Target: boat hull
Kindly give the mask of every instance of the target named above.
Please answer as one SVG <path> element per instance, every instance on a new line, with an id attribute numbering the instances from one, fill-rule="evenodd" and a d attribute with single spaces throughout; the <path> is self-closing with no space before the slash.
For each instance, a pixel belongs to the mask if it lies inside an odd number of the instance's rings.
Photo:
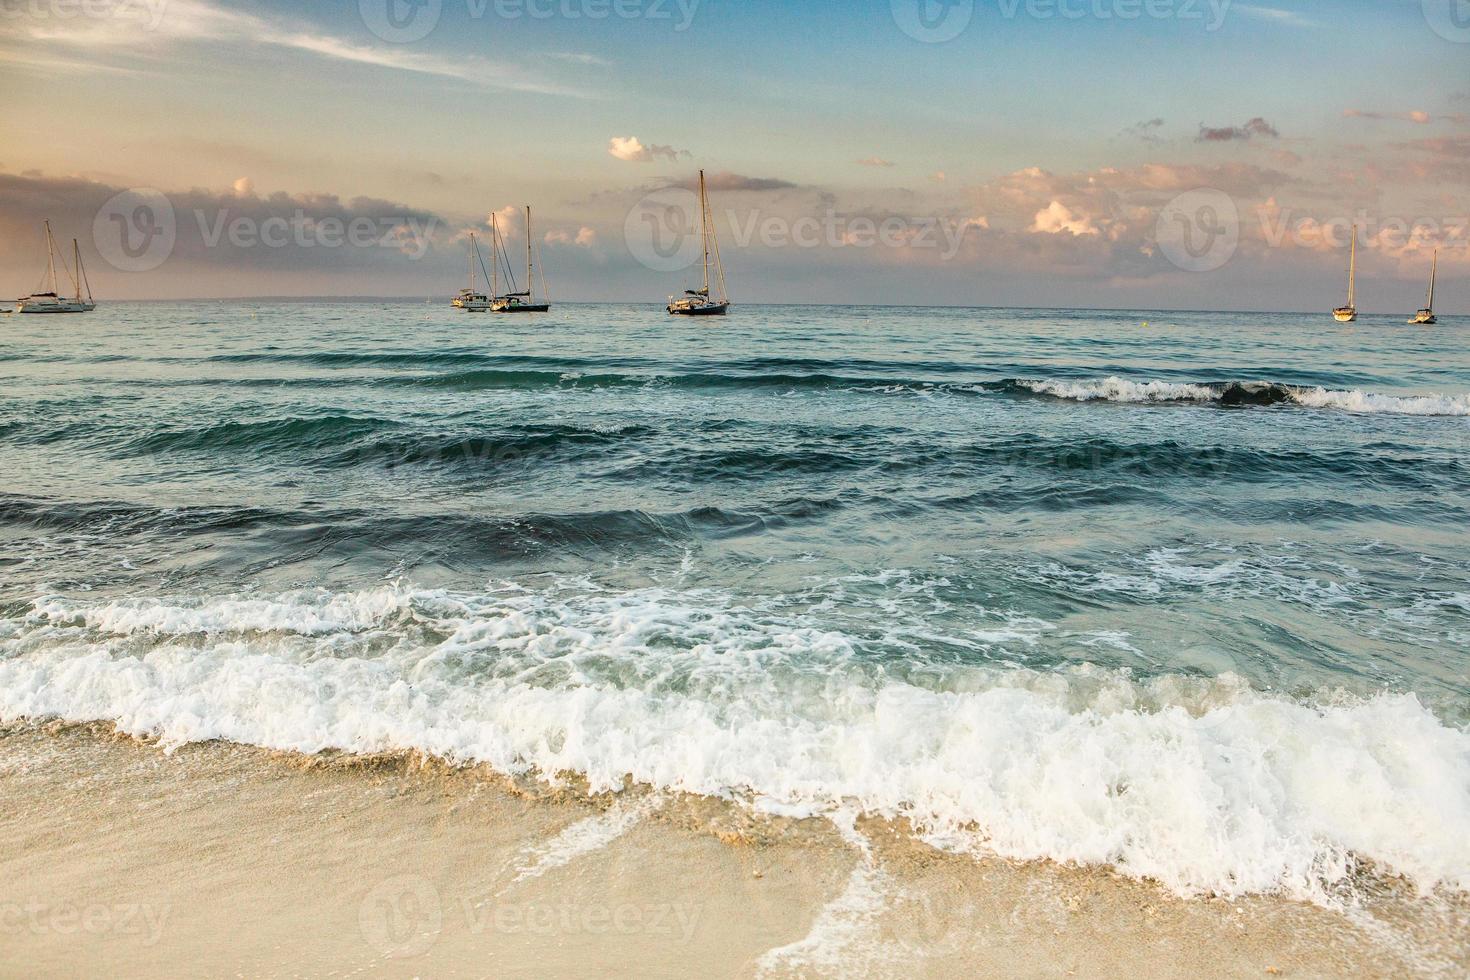
<path id="1" fill-rule="evenodd" d="M 667 310 L 670 315 L 679 316 L 726 316 L 729 304 L 715 304 L 706 306 L 688 307 L 669 306 Z"/>
<path id="2" fill-rule="evenodd" d="M 1345 308 L 1334 310 L 1333 315 L 1337 322 L 1346 323 L 1357 321 L 1357 310 Z"/>
<path id="3" fill-rule="evenodd" d="M 96 304 L 89 302 L 49 299 L 37 301 L 26 298 L 18 301 L 14 312 L 27 314 L 82 313 L 94 310 Z"/>
<path id="4" fill-rule="evenodd" d="M 522 304 L 510 306 L 493 307 L 491 312 L 508 314 L 517 313 L 548 313 L 550 308 L 549 304 Z"/>
<path id="5" fill-rule="evenodd" d="M 1412 325 L 1433 325 L 1437 323 L 1437 317 L 1432 311 L 1422 310 L 1409 322 Z"/>

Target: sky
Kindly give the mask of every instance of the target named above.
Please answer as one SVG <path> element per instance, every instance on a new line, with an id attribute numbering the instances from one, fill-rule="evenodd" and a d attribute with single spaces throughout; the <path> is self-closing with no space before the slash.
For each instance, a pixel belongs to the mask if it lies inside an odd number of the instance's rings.
<path id="1" fill-rule="evenodd" d="M 337 0 L 310 4 L 237 0 L 0 0 L 0 85 L 8 121 L 0 148 L 0 296 L 36 290 L 44 273 L 43 218 L 66 245 L 78 238 L 92 291 L 102 299 L 286 296 L 448 297 L 468 283 L 471 231 L 484 241 L 494 212 L 517 271 L 526 241 L 522 206 L 533 204 L 533 236 L 553 299 L 655 302 L 699 282 L 697 171 L 709 172 L 711 209 L 734 301 L 818 302 L 1169 309 L 1324 310 L 1345 301 L 1349 242 L 1357 225 L 1360 309 L 1408 313 L 1422 305 L 1433 252 L 1439 249 L 1441 311 L 1470 313 L 1470 0 L 826 0 Z"/>

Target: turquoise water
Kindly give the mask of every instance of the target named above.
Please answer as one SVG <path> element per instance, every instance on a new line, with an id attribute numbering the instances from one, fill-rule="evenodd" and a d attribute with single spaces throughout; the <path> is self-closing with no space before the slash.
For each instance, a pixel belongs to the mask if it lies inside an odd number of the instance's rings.
<path id="1" fill-rule="evenodd" d="M 1429 883 L 1470 883 L 1470 479 L 1470 320 L 1412 329 L 1399 317 L 1367 317 L 1349 327 L 1308 315 L 740 306 L 726 321 L 685 323 L 649 307 L 562 305 L 546 317 L 492 318 L 416 303 L 107 304 L 88 316 L 0 318 L 0 717 L 100 718 L 174 741 L 220 737 L 301 750 L 415 748 L 517 770 L 573 769 L 611 787 L 623 778 L 818 813 L 843 803 L 910 816 L 936 834 L 981 826 L 985 846 L 1010 854 L 1105 862 L 1189 889 L 1311 891 L 1348 855 L 1367 856 Z M 1343 769 L 1331 787 L 1312 781 L 1324 765 Z"/>

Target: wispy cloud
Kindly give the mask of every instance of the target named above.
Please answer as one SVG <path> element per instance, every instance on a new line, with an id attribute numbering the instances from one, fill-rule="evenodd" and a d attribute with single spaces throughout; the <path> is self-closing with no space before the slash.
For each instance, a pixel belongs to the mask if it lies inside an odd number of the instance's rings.
<path id="1" fill-rule="evenodd" d="M 300 23 L 287 22 L 222 8 L 204 0 L 153 0 L 147 3 L 119 3 L 104 17 L 43 18 L 12 16 L 0 19 L 0 62 L 66 71 L 111 71 L 137 69 L 140 62 L 174 59 L 179 49 L 192 45 L 231 45 L 244 48 L 273 48 L 303 52 L 322 59 L 456 80 L 483 87 L 556 95 L 585 95 L 578 91 L 534 78 L 518 66 L 504 65 L 475 56 L 449 59 L 398 47 L 359 44 Z M 33 48 L 45 44 L 50 60 L 38 61 Z"/>
<path id="2" fill-rule="evenodd" d="M 729 172 L 722 172 L 707 176 L 706 182 L 709 189 L 717 192 L 734 191 L 770 191 L 796 188 L 798 184 L 777 178 L 763 178 L 746 176 Z M 697 189 L 698 183 L 697 177 L 675 182 L 672 186 L 688 189 Z"/>
<path id="3" fill-rule="evenodd" d="M 1242 126 L 1210 127 L 1201 124 L 1197 142 L 1216 142 L 1249 141 L 1259 136 L 1274 139 L 1280 138 L 1279 131 L 1262 117 L 1255 117 Z"/>
<path id="4" fill-rule="evenodd" d="M 858 165 L 867 167 L 880 168 L 891 168 L 897 165 L 893 162 L 880 157 L 874 156 L 856 161 Z"/>
<path id="5" fill-rule="evenodd" d="M 1372 112 L 1366 109 L 1349 109 L 1341 115 L 1343 119 L 1366 119 L 1395 120 L 1395 122 L 1416 122 L 1423 126 L 1429 125 L 1435 118 L 1422 110 L 1413 110 L 1413 112 Z M 1450 115 L 1445 119 L 1451 119 Z"/>
<path id="6" fill-rule="evenodd" d="M 1307 28 L 1317 26 L 1316 22 L 1295 11 L 1285 10 L 1273 7 L 1235 3 L 1231 6 L 1230 10 L 1248 17 L 1288 26 Z"/>
<path id="7" fill-rule="evenodd" d="M 1165 119 L 1156 117 L 1152 119 L 1141 121 L 1123 131 L 1123 135 L 1139 139 L 1146 142 L 1155 143 L 1163 142 L 1157 134 L 1165 124 Z"/>

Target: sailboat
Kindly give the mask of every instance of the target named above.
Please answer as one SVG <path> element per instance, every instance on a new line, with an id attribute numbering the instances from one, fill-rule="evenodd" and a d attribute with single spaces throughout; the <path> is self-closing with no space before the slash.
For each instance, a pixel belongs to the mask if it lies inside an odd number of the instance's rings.
<path id="1" fill-rule="evenodd" d="M 452 300 L 452 306 L 467 312 L 485 312 L 491 308 L 490 297 L 476 290 L 476 277 L 475 270 L 477 263 L 482 274 L 486 270 L 475 233 L 471 232 L 469 237 L 472 248 L 472 252 L 469 259 L 469 285 Z M 490 279 L 489 275 L 485 275 L 487 283 Z"/>
<path id="2" fill-rule="evenodd" d="M 1357 321 L 1357 312 L 1355 302 L 1356 243 L 1357 239 L 1357 228 L 1354 224 L 1352 232 L 1348 295 L 1348 302 L 1346 306 L 1335 309 L 1333 313 L 1336 320 L 1345 323 Z"/>
<path id="3" fill-rule="evenodd" d="M 687 290 L 681 298 L 670 297 L 667 310 L 670 315 L 694 316 L 725 316 L 730 305 L 717 238 L 714 232 L 706 185 L 705 172 L 700 170 L 700 194 L 704 276 L 702 289 L 696 290 Z M 711 292 L 710 266 L 712 252 L 715 261 L 719 290 L 717 299 Z"/>
<path id="4" fill-rule="evenodd" d="M 507 275 L 512 291 L 493 298 L 491 308 L 493 313 L 541 313 L 548 312 L 550 307 L 543 271 L 542 276 L 542 302 L 536 302 L 534 283 L 534 261 L 531 207 L 526 205 L 526 289 L 522 292 L 515 291 L 515 283 L 507 265 Z M 494 232 L 498 240 L 498 229 Z"/>
<path id="5" fill-rule="evenodd" d="M 16 313 L 70 313 L 94 311 L 95 305 L 81 260 L 78 241 L 73 239 L 74 269 L 68 269 L 63 259 L 62 265 L 73 285 L 73 294 L 70 298 L 58 295 L 54 239 L 48 221 L 43 222 L 45 234 L 48 261 L 46 277 L 42 284 L 43 290 L 17 300 Z M 82 291 L 85 286 L 86 298 L 82 299 Z"/>
<path id="6" fill-rule="evenodd" d="M 1433 310 L 1434 302 L 1435 283 L 1437 278 L 1437 266 L 1438 250 L 1435 249 L 1426 308 L 1420 310 L 1409 323 L 1415 325 L 1432 325 L 1438 322 Z"/>

